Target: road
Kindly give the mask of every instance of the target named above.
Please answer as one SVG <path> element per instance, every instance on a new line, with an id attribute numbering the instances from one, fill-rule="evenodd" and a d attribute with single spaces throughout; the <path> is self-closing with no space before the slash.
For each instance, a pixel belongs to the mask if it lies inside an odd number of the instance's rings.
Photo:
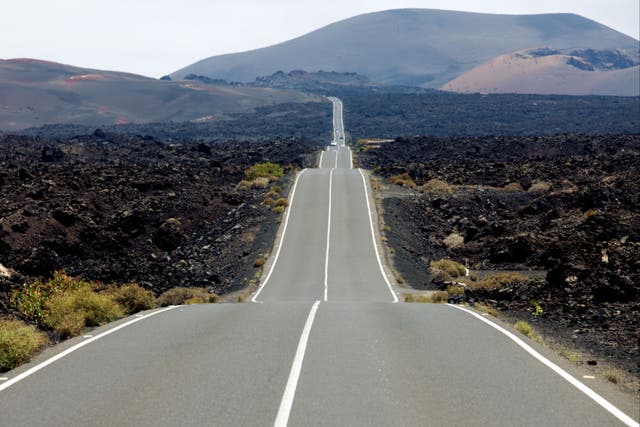
<path id="1" fill-rule="evenodd" d="M 249 303 L 181 306 L 123 320 L 51 349 L 30 364 L 6 374 L 4 384 L 0 381 L 0 426 L 187 426 L 218 425 L 241 426 L 371 426 L 447 426 L 451 425 L 532 426 L 585 426 L 638 425 L 624 413 L 637 416 L 637 402 L 595 379 L 586 387 L 575 379 L 581 372 L 533 343 L 525 343 L 485 317 L 448 305 L 401 303 L 382 266 L 375 232 L 377 220 L 365 172 L 352 168 L 351 150 L 344 144 L 341 103 L 333 97 L 337 143 L 323 151 L 318 168 L 301 171 L 296 180 L 275 246 L 260 285 Z"/>

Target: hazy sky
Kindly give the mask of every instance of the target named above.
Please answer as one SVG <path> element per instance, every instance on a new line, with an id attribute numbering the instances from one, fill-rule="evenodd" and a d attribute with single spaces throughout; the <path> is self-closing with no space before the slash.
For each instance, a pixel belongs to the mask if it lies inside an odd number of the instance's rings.
<path id="1" fill-rule="evenodd" d="M 3 4 L 0 13 L 0 59 L 24 57 L 44 59 L 85 67 L 132 72 L 158 78 L 208 56 L 263 47 L 301 35 L 333 22 L 363 13 L 396 8 L 428 8 L 511 14 L 565 12 L 578 13 L 636 38 L 640 37 L 640 8 L 637 0 L 441 0 L 115 0 L 1 0 Z"/>

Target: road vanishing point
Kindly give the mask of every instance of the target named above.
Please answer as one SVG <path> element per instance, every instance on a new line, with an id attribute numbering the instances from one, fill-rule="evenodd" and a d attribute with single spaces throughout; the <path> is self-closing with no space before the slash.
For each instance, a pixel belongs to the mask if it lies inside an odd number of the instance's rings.
<path id="1" fill-rule="evenodd" d="M 341 101 L 330 97 L 334 111 L 333 142 L 320 155 L 319 168 L 302 170 L 296 177 L 274 248 L 258 288 L 247 303 L 194 305 L 163 308 L 124 319 L 53 347 L 24 366 L 5 374 L 0 383 L 0 426 L 513 426 L 637 426 L 638 402 L 603 381 L 583 379 L 576 367 L 518 334 L 499 321 L 462 307 L 445 304 L 411 304 L 399 302 L 398 290 L 387 277 L 377 232 L 377 214 L 366 171 L 353 168 L 352 152 L 346 144 Z"/>

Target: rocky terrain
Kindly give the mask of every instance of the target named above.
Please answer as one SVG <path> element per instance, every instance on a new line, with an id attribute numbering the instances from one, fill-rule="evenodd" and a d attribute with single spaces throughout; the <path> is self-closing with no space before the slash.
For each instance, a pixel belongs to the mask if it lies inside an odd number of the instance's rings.
<path id="1" fill-rule="evenodd" d="M 537 322 L 540 329 L 570 348 L 588 349 L 601 359 L 612 361 L 638 376 L 638 336 L 640 317 L 640 170 L 640 135 L 594 136 L 566 134 L 552 137 L 400 138 L 391 142 L 361 145 L 357 158 L 360 166 L 374 170 L 384 180 L 382 205 L 388 243 L 392 249 L 395 268 L 410 286 L 417 289 L 440 289 L 445 285 L 429 273 L 429 261 L 451 259 L 467 265 L 480 279 L 496 271 L 516 271 L 530 278 L 491 288 L 468 288 L 457 300 L 482 301 L 514 316 Z M 534 319 L 532 302 L 540 305 L 543 313 Z M 388 179 L 393 177 L 404 186 L 392 185 Z M 447 183 L 434 186 L 433 178 Z"/>
<path id="2" fill-rule="evenodd" d="M 401 136 L 427 135 L 440 136 L 531 135 L 554 135 L 560 133 L 614 134 L 637 133 L 640 128 L 640 103 L 638 98 L 627 97 L 538 95 L 499 94 L 487 95 L 438 92 L 430 94 L 397 94 L 393 93 L 371 94 L 337 94 L 344 103 L 346 129 L 354 142 L 361 138 L 395 138 Z"/>
<path id="3" fill-rule="evenodd" d="M 564 132 L 595 134 L 600 133 L 634 133 L 640 128 L 640 104 L 637 98 L 518 95 L 469 95 L 441 92 L 415 94 L 379 92 L 354 93 L 353 87 L 336 87 L 333 94 L 343 100 L 347 133 L 354 143 L 360 138 L 375 137 L 394 138 L 400 136 L 424 135 L 447 136 L 484 135 L 552 135 Z M 331 134 L 331 103 L 327 102 L 289 103 L 261 107 L 252 112 L 223 114 L 196 121 L 141 124 L 129 124 L 101 127 L 106 131 L 134 136 L 150 136 L 169 141 L 200 141 L 207 142 L 233 139 L 258 141 L 291 136 L 312 138 L 321 141 Z M 69 138 L 79 134 L 92 133 L 94 128 L 75 125 L 51 125 L 22 131 L 23 134 L 46 138 Z"/>
<path id="4" fill-rule="evenodd" d="M 52 140 L 21 136 L 0 137 L 0 262 L 6 269 L 0 271 L 0 313 L 8 310 L 8 294 L 11 289 L 36 277 L 49 276 L 54 270 L 63 269 L 69 274 L 107 283 L 137 282 L 157 293 L 175 286 L 199 286 L 223 295 L 244 286 L 255 275 L 254 260 L 271 251 L 278 215 L 261 203 L 269 188 L 235 189 L 249 166 L 268 161 L 282 165 L 288 173 L 276 183 L 285 191 L 294 170 L 314 164 L 318 146 L 311 141 L 292 138 L 261 142 L 169 143 L 152 138 L 128 137 L 96 130 L 93 134 L 62 140 Z"/>

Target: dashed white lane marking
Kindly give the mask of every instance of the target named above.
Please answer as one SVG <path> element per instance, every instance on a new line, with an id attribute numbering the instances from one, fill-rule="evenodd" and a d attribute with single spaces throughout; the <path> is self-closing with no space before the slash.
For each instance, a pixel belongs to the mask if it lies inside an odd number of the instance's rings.
<path id="1" fill-rule="evenodd" d="M 86 334 L 88 335 L 83 335 L 83 338 L 91 338 L 94 336 L 90 334 Z M 139 316 L 134 316 L 137 317 Z"/>
<path id="2" fill-rule="evenodd" d="M 330 171 L 329 188 L 329 195 L 328 212 L 327 229 L 325 261 L 324 276 L 324 301 L 328 301 L 328 274 L 329 264 L 330 242 L 331 223 L 332 205 L 332 185 L 334 168 Z"/>
<path id="3" fill-rule="evenodd" d="M 485 318 L 470 310 L 463 307 L 451 304 L 446 304 L 456 309 L 461 310 L 479 319 L 505 335 L 532 356 L 564 379 L 598 404 L 627 426 L 634 427 L 640 427 L 638 423 L 604 398 L 591 389 L 574 377 L 539 353 L 514 334 L 495 323 Z"/>
<path id="4" fill-rule="evenodd" d="M 285 215 L 285 221 L 283 226 L 283 230 L 273 262 L 265 279 L 260 286 L 254 295 L 250 300 L 254 303 L 258 303 L 257 298 L 262 290 L 269 280 L 277 263 L 283 244 L 289 220 L 291 212 L 294 202 L 296 190 L 300 177 L 305 173 L 307 169 L 304 169 L 296 178 L 292 191 L 291 195 L 291 199 L 289 205 L 286 210 Z"/>
<path id="5" fill-rule="evenodd" d="M 371 233 L 372 241 L 376 257 L 381 274 L 384 279 L 391 294 L 393 298 L 393 303 L 397 303 L 398 299 L 385 273 L 380 257 L 376 242 L 372 215 L 367 185 L 365 177 L 362 169 L 358 169 L 361 176 L 365 192 L 365 197 L 369 218 Z"/>
<path id="6" fill-rule="evenodd" d="M 275 427 L 283 427 L 287 426 L 301 370 L 311 329 L 320 301 L 315 301 L 310 311 L 303 329 L 294 358 L 289 377 L 282 397 L 280 406 L 274 424 Z"/>
<path id="7" fill-rule="evenodd" d="M 5 377 L 0 377 L 0 381 L 6 381 L 10 378 Z"/>
<path id="8" fill-rule="evenodd" d="M 321 153 L 321 154 L 319 162 L 319 168 L 322 168 L 322 163 L 324 155 L 324 149 Z"/>
<path id="9" fill-rule="evenodd" d="M 583 379 L 595 379 L 595 376 L 589 375 L 583 375 Z"/>
<path id="10" fill-rule="evenodd" d="M 93 337 L 79 343 L 63 351 L 14 377 L 1 385 L 0 386 L 0 391 L 4 390 L 51 364 L 89 344 L 137 322 L 175 308 L 177 306 L 170 306 L 147 314 L 141 317 L 135 318 L 131 320 L 112 328 Z"/>

